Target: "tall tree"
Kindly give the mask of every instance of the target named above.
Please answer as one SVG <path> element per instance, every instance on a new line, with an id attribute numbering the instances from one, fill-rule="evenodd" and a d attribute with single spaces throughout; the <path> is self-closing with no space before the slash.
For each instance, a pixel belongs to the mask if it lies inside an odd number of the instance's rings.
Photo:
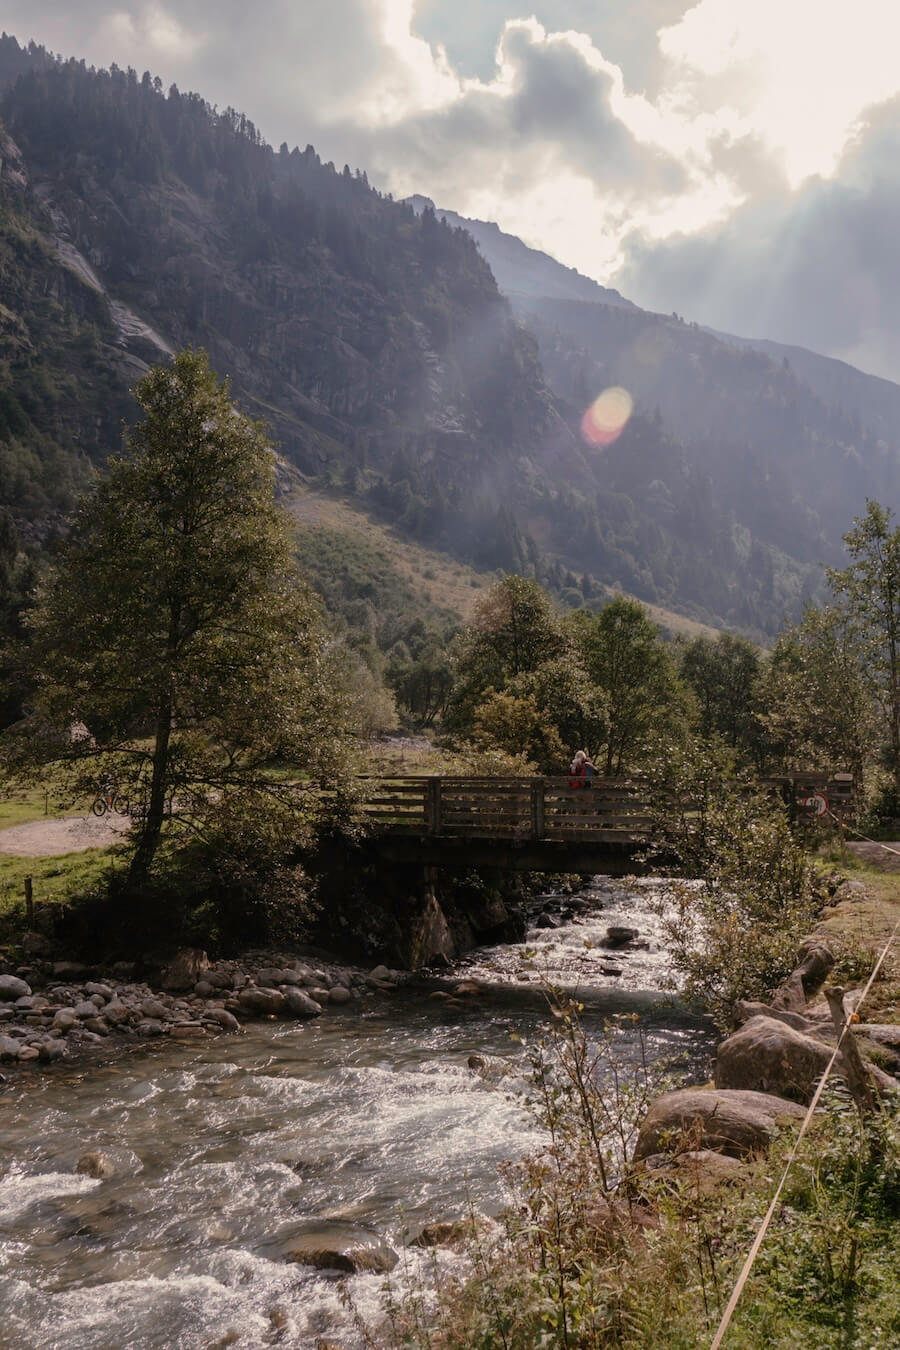
<path id="1" fill-rule="evenodd" d="M 783 770 L 815 768 L 829 772 L 852 769 L 860 788 L 878 740 L 878 711 L 855 619 L 844 607 L 808 607 L 801 623 L 780 634 L 760 682 L 761 719 L 765 729 L 769 750 Z"/>
<path id="2" fill-rule="evenodd" d="M 653 733 L 683 727 L 687 719 L 690 701 L 678 677 L 674 663 L 646 611 L 638 602 L 619 597 L 606 606 L 598 615 L 580 621 L 576 629 L 581 658 L 589 679 L 597 686 L 606 703 L 608 726 L 606 742 L 605 769 L 607 774 L 620 774 L 625 768 L 634 766 Z"/>
<path id="3" fill-rule="evenodd" d="M 560 627 L 546 591 L 534 580 L 515 575 L 507 575 L 491 588 L 477 604 L 471 625 L 464 631 L 458 644 L 456 681 L 447 714 L 447 725 L 454 729 L 467 729 L 471 727 L 475 709 L 489 691 L 500 691 L 515 678 L 534 671 L 545 662 L 559 655 L 565 646 Z"/>
<path id="4" fill-rule="evenodd" d="M 856 518 L 852 528 L 843 538 L 852 561 L 845 570 L 828 569 L 828 580 L 836 596 L 843 599 L 859 628 L 866 655 L 883 709 L 887 733 L 887 759 L 896 792 L 900 792 L 900 526 L 892 526 L 893 512 L 869 499 L 865 515 Z"/>
<path id="5" fill-rule="evenodd" d="M 716 733 L 746 757 L 759 760 L 761 749 L 756 703 L 761 664 L 759 651 L 747 638 L 721 632 L 715 640 L 699 635 L 683 648 L 680 664 L 680 674 L 697 698 L 700 730 L 705 737 Z"/>
<path id="6" fill-rule="evenodd" d="M 116 774 L 121 790 L 142 803 L 129 877 L 135 884 L 147 877 L 174 797 L 177 817 L 197 830 L 226 799 L 232 812 L 242 796 L 273 803 L 281 790 L 267 770 L 277 760 L 313 765 L 329 753 L 337 713 L 316 607 L 295 569 L 286 518 L 274 501 L 274 457 L 260 426 L 238 414 L 202 352 L 185 351 L 169 365 L 152 368 L 135 390 L 145 418 L 129 435 L 129 456 L 110 461 L 109 471 L 84 499 L 31 618 L 31 658 L 39 686 L 30 720 L 47 754 L 74 766 L 84 787 L 99 771 Z"/>

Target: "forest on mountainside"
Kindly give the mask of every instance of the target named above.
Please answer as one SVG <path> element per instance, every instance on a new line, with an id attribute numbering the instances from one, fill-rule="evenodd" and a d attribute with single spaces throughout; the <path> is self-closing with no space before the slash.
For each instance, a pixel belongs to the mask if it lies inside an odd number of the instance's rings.
<path id="1" fill-rule="evenodd" d="M 820 562 L 837 560 L 844 511 L 819 509 L 820 456 L 847 452 L 834 497 L 863 484 L 891 500 L 897 450 L 836 422 L 776 364 L 759 355 L 698 345 L 685 370 L 682 356 L 657 366 L 661 398 L 635 375 L 633 334 L 620 326 L 603 355 L 534 315 L 539 341 L 499 292 L 489 267 L 467 232 L 372 190 L 362 172 L 322 163 L 312 147 L 274 150 L 245 116 L 131 70 L 100 71 L 0 38 L 0 388 L 0 461 L 4 494 L 25 542 L 46 538 L 88 473 L 119 445 L 121 420 L 135 416 L 129 389 L 149 361 L 187 344 L 203 345 L 244 411 L 266 422 L 284 458 L 307 479 L 341 492 L 411 537 L 480 566 L 535 575 L 571 605 L 597 604 L 614 589 L 766 638 L 820 586 Z M 584 445 L 577 430 L 586 403 L 613 378 L 634 383 L 639 408 L 615 444 L 601 450 Z M 683 387 L 691 418 L 670 412 L 665 398 Z M 643 323 L 642 311 L 618 309 L 616 323 Z M 853 455 L 841 438 L 857 435 Z"/>

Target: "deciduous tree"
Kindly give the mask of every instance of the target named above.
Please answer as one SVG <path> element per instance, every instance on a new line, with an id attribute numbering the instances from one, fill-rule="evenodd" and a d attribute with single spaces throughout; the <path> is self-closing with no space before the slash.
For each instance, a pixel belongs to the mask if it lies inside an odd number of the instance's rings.
<path id="1" fill-rule="evenodd" d="M 294 566 L 286 518 L 275 502 L 274 456 L 261 427 L 238 413 L 201 352 L 187 351 L 148 372 L 135 391 L 145 416 L 128 437 L 128 455 L 111 461 L 107 472 L 84 498 L 32 615 L 30 657 L 38 683 L 29 725 L 31 746 L 73 768 L 82 791 L 103 772 L 116 775 L 119 790 L 143 808 L 135 828 L 129 880 L 140 884 L 153 864 L 173 800 L 176 822 L 201 832 L 226 802 L 231 815 L 247 800 L 264 813 L 289 802 L 289 788 L 269 772 L 276 761 L 321 768 L 333 749 L 339 709 L 328 670 L 317 607 Z"/>

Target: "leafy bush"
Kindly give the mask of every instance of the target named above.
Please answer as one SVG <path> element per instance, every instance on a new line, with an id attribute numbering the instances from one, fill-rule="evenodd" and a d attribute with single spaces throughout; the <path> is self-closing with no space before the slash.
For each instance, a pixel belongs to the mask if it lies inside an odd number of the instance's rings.
<path id="1" fill-rule="evenodd" d="M 721 1028 L 729 1026 L 737 999 L 766 999 L 794 969 L 799 941 L 809 932 L 823 900 L 815 870 L 794 838 L 781 800 L 764 794 L 731 771 L 728 756 L 716 745 L 694 747 L 680 755 L 669 752 L 654 775 L 654 798 L 661 802 L 655 821 L 655 848 L 658 857 L 697 883 L 676 883 L 659 902 L 665 938 L 685 996 L 707 1009 Z"/>

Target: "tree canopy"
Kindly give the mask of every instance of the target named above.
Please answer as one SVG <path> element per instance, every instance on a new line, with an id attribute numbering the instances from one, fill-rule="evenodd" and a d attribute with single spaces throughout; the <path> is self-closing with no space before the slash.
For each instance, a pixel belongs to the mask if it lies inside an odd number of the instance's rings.
<path id="1" fill-rule="evenodd" d="M 152 368 L 135 390 L 144 416 L 128 437 L 128 456 L 115 459 L 83 500 L 31 614 L 29 658 L 37 685 L 29 720 L 32 748 L 73 768 L 82 791 L 102 775 L 114 775 L 119 789 L 140 806 L 130 878 L 138 882 L 148 874 L 168 818 L 201 834 L 226 807 L 231 816 L 244 799 L 268 814 L 289 801 L 289 793 L 269 771 L 277 763 L 321 769 L 332 753 L 340 716 L 316 605 L 295 568 L 286 518 L 275 502 L 274 456 L 261 427 L 237 413 L 202 351 L 184 351 L 170 363 Z"/>

